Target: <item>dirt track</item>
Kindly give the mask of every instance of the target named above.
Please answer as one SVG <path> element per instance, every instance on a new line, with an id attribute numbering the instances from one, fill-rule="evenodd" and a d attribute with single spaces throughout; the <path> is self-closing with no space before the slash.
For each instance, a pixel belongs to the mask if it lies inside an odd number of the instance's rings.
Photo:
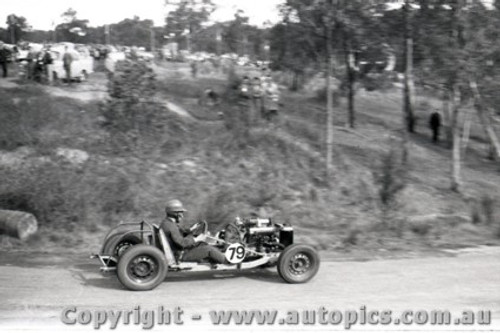
<path id="1" fill-rule="evenodd" d="M 27 253 L 2 253 L 0 257 L 0 330 L 55 328 L 63 331 L 79 329 L 94 330 L 89 326 L 65 326 L 60 322 L 61 310 L 71 304 L 82 310 L 131 310 L 139 304 L 142 309 L 153 310 L 162 304 L 165 309 L 173 309 L 178 306 L 184 310 L 184 324 L 180 326 L 160 327 L 161 331 L 192 330 L 203 324 L 213 331 L 219 331 L 221 327 L 210 324 L 208 312 L 212 310 L 230 310 L 275 309 L 281 312 L 296 309 L 316 310 L 321 306 L 331 310 L 356 310 L 365 305 L 368 310 L 391 310 L 395 313 L 406 310 L 449 310 L 453 314 L 461 314 L 462 310 L 492 310 L 493 326 L 478 328 L 485 329 L 500 328 L 500 248 L 486 248 L 469 252 L 453 253 L 442 257 L 369 261 L 323 262 L 318 275 L 309 283 L 301 285 L 289 285 L 282 282 L 274 270 L 259 270 L 251 272 L 233 274 L 227 273 L 219 274 L 181 273 L 170 274 L 162 285 L 150 292 L 131 292 L 124 289 L 113 275 L 103 276 L 99 273 L 97 263 L 83 256 L 73 257 L 56 257 L 52 255 Z M 462 329 L 471 328 L 462 326 L 440 327 L 412 325 L 399 328 L 416 330 Z M 398 329 L 399 326 L 381 326 L 357 325 L 350 330 L 377 330 Z M 318 329 L 343 330 L 343 325 L 333 326 L 305 326 L 308 330 Z M 267 330 L 298 329 L 302 326 L 277 326 L 266 326 Z M 261 330 L 263 326 L 246 326 L 238 327 L 243 330 Z M 190 318 L 194 314 L 199 314 L 203 317 L 201 321 L 194 321 Z M 127 328 L 122 323 L 118 329 Z"/>

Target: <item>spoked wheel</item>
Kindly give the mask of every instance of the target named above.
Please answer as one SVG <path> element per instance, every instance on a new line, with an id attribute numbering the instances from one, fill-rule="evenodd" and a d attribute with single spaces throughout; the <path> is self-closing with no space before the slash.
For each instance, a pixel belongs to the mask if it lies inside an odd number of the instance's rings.
<path id="1" fill-rule="evenodd" d="M 119 242 L 116 246 L 113 254 L 114 254 L 116 258 L 118 258 L 122 256 L 125 252 L 127 250 L 131 247 L 135 245 L 140 243 L 140 239 L 134 238 L 136 237 L 130 237 L 132 238 L 127 238 Z"/>
<path id="2" fill-rule="evenodd" d="M 288 247 L 281 253 L 278 262 L 278 273 L 287 283 L 305 283 L 315 276 L 319 269 L 320 259 L 315 249 L 308 245 L 296 244 Z"/>
<path id="3" fill-rule="evenodd" d="M 167 267 L 164 255 L 159 249 L 150 245 L 136 245 L 125 252 L 119 259 L 117 270 L 118 279 L 128 289 L 141 291 L 154 289 L 157 286 L 164 281 L 167 271 Z"/>

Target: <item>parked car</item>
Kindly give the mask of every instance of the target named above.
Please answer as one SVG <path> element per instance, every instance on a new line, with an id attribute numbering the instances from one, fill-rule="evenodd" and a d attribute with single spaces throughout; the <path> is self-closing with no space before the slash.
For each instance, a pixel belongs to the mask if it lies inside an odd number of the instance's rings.
<path id="1" fill-rule="evenodd" d="M 94 59 L 91 55 L 89 50 L 85 47 L 76 45 L 69 43 L 65 43 L 63 44 L 57 44 L 52 46 L 50 50 L 53 61 L 53 64 L 48 65 L 49 81 L 51 82 L 60 80 L 66 78 L 66 73 L 63 66 L 63 56 L 65 52 L 65 47 L 68 46 L 68 50 L 74 58 L 71 67 L 71 80 L 80 82 L 86 80 L 89 74 L 93 72 L 94 64 Z"/>

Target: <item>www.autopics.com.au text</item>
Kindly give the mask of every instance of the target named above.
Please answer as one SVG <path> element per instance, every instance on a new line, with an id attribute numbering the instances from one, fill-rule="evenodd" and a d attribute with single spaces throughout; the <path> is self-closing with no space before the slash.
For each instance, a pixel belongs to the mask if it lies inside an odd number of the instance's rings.
<path id="1" fill-rule="evenodd" d="M 281 313 L 276 310 L 214 310 L 208 311 L 208 316 L 212 325 L 276 325 L 343 325 L 347 330 L 355 325 L 491 325 L 491 310 L 485 310 L 474 311 L 466 309 L 456 316 L 447 310 L 411 310 L 403 311 L 397 314 L 390 310 L 368 310 L 366 306 L 361 306 L 358 310 L 330 310 L 324 307 L 320 307 L 315 310 L 291 310 Z M 181 307 L 176 307 L 170 310 L 160 306 L 154 310 L 143 310 L 139 305 L 130 310 L 97 310 L 79 309 L 75 306 L 67 306 L 61 313 L 61 322 L 67 325 L 91 325 L 96 329 L 108 324 L 111 329 L 115 329 L 120 323 L 124 325 L 139 325 L 144 329 L 150 329 L 158 325 L 184 325 L 188 319 L 193 322 L 202 320 L 203 315 L 194 313 L 188 316 Z"/>

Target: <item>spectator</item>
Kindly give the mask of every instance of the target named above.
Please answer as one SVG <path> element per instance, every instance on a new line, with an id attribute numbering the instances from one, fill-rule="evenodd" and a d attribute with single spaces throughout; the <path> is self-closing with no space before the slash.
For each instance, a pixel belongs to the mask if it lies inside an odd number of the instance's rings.
<path id="1" fill-rule="evenodd" d="M 68 50 L 68 46 L 65 46 L 65 52 L 64 52 L 62 60 L 63 60 L 63 67 L 66 73 L 66 79 L 69 85 L 70 83 L 71 85 L 71 79 L 72 77 L 71 72 L 71 68 L 73 60 L 73 56 L 72 55 Z"/>
<path id="2" fill-rule="evenodd" d="M 441 121 L 441 117 L 440 113 L 436 110 L 430 116 L 429 122 L 429 126 L 432 131 L 432 139 L 434 143 L 437 143 L 439 140 L 440 128 L 442 124 Z"/>
<path id="3" fill-rule="evenodd" d="M 45 82 L 48 82 L 50 73 L 49 72 L 49 65 L 53 64 L 53 59 L 50 50 L 50 46 L 48 46 L 43 50 L 42 55 L 42 65 L 43 69 L 42 69 Z"/>
<path id="4" fill-rule="evenodd" d="M 248 76 L 244 76 L 240 85 L 239 89 L 239 93 L 240 97 L 245 98 L 249 98 L 250 96 L 251 84 L 250 80 Z"/>
<path id="5" fill-rule="evenodd" d="M 26 57 L 26 63 L 27 61 L 26 68 L 26 77 L 29 81 L 30 80 L 34 79 L 35 69 L 36 65 L 37 53 L 31 46 L 28 46 L 28 53 Z"/>
<path id="6" fill-rule="evenodd" d="M 3 75 L 2 75 L 4 78 L 8 76 L 8 61 L 10 54 L 10 52 L 4 44 L 4 43 L 0 41 L 0 65 L 2 68 Z"/>
<path id="7" fill-rule="evenodd" d="M 258 113 L 262 113 L 263 105 L 262 101 L 263 97 L 262 84 L 261 80 L 259 77 L 255 77 L 252 81 L 252 93 L 251 91 L 252 98 L 250 115 L 250 124 L 253 124 L 255 122 L 256 116 Z"/>
<path id="8" fill-rule="evenodd" d="M 269 75 L 264 78 L 263 87 L 263 105 L 262 114 L 263 118 L 269 122 L 273 121 L 273 119 L 277 117 L 279 109 L 279 88 L 277 84 L 273 81 L 270 75 Z"/>
<path id="9" fill-rule="evenodd" d="M 190 65 L 191 69 L 191 74 L 193 78 L 196 78 L 198 73 L 198 65 L 196 61 L 191 61 Z"/>

